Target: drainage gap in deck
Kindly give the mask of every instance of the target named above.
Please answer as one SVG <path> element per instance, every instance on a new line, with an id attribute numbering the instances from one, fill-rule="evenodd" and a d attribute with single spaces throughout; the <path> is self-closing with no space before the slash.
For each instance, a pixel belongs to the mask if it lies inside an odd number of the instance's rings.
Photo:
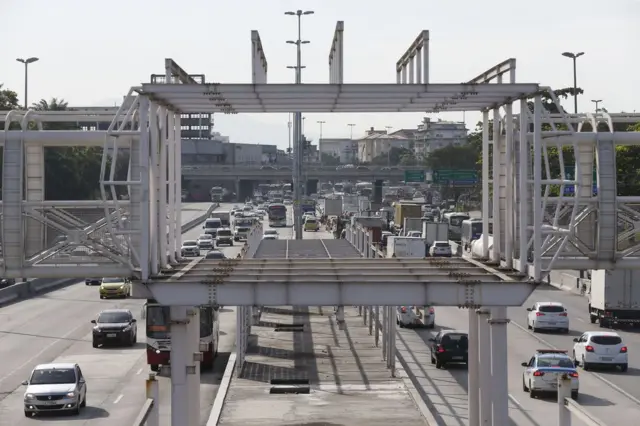
<path id="1" fill-rule="evenodd" d="M 274 327 L 275 332 L 303 332 L 304 330 L 304 324 L 279 324 Z"/>
<path id="2" fill-rule="evenodd" d="M 269 393 L 272 394 L 310 394 L 310 385 L 308 379 L 272 379 L 270 382 L 272 386 L 271 387 Z"/>

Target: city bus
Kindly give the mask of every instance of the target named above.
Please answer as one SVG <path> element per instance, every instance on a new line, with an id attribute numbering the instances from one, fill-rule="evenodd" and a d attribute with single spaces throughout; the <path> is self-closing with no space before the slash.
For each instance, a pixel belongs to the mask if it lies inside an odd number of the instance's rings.
<path id="1" fill-rule="evenodd" d="M 470 216 L 467 214 L 455 212 L 450 212 L 444 214 L 442 222 L 448 223 L 449 227 L 449 239 L 455 241 L 460 241 L 462 234 L 462 225 L 463 221 L 470 219 Z"/>
<path id="2" fill-rule="evenodd" d="M 285 205 L 280 203 L 275 203 L 269 205 L 267 209 L 268 219 L 268 223 L 270 227 L 283 227 L 287 226 L 287 209 Z"/>
<path id="3" fill-rule="evenodd" d="M 170 331 L 170 307 L 157 304 L 154 300 L 148 300 L 144 306 L 142 315 L 146 320 L 147 356 L 147 361 L 152 371 L 157 372 L 161 365 L 170 365 L 171 340 Z M 203 360 L 201 364 L 201 369 L 212 369 L 215 357 L 217 355 L 219 343 L 219 314 L 218 309 L 211 306 L 202 306 L 200 309 L 200 335 L 201 351 L 204 343 L 207 349 L 202 352 Z"/>

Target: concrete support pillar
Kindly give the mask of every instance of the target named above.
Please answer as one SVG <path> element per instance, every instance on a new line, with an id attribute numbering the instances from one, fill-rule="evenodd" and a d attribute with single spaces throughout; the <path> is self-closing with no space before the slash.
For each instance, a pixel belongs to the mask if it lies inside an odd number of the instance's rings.
<path id="1" fill-rule="evenodd" d="M 200 311 L 199 307 L 192 307 L 188 309 L 187 315 L 190 321 L 187 325 L 188 354 L 187 365 L 187 384 L 189 391 L 189 426 L 200 426 L 200 378 L 201 362 L 200 341 Z"/>
<path id="2" fill-rule="evenodd" d="M 387 360 L 387 356 L 388 334 L 388 311 L 386 306 L 382 306 L 382 350 L 383 360 Z"/>
<path id="3" fill-rule="evenodd" d="M 576 165 L 575 178 L 581 185 L 576 188 L 577 195 L 583 198 L 591 198 L 593 191 L 593 172 L 595 164 L 594 153 L 594 147 L 590 144 L 579 144 L 577 152 L 575 153 Z M 592 249 L 596 249 L 596 215 L 592 213 L 577 226 L 577 237 L 585 244 Z M 584 204 L 582 208 L 587 207 Z"/>
<path id="4" fill-rule="evenodd" d="M 395 306 L 388 307 L 389 311 L 388 318 L 389 316 L 389 340 L 388 344 L 389 350 L 389 357 L 388 359 L 392 377 L 395 377 L 396 359 L 396 311 L 397 307 Z"/>
<path id="5" fill-rule="evenodd" d="M 504 139 L 501 134 L 500 115 L 499 109 L 493 109 L 493 158 L 492 164 L 493 186 L 493 250 L 491 254 L 491 260 L 494 262 L 499 262 L 501 258 L 504 238 L 504 225 L 503 220 L 505 212 L 505 201 L 504 197 L 506 181 L 504 162 Z"/>
<path id="6" fill-rule="evenodd" d="M 494 426 L 509 424 L 508 403 L 508 364 L 507 353 L 508 349 L 507 340 L 507 311 L 505 307 L 491 308 L 491 317 L 489 321 L 491 332 L 491 365 L 492 385 L 490 386 L 493 396 L 493 422 Z"/>
<path id="7" fill-rule="evenodd" d="M 190 423 L 190 389 L 188 383 L 188 365 L 190 365 L 188 353 L 190 345 L 188 337 L 187 324 L 190 318 L 187 315 L 187 308 L 180 306 L 170 307 L 171 317 L 171 352 L 170 356 L 171 362 L 171 424 L 176 425 L 195 426 Z"/>
<path id="8" fill-rule="evenodd" d="M 236 362 L 236 372 L 238 376 L 241 373 L 245 357 L 245 339 L 243 334 L 244 332 L 244 324 L 245 316 L 243 310 L 244 306 L 238 306 L 236 309 L 236 325 L 237 329 L 236 334 L 236 351 L 237 355 Z"/>
<path id="9" fill-rule="evenodd" d="M 25 175 L 25 201 L 44 201 L 45 197 L 45 180 L 44 157 L 44 147 L 28 145 L 24 147 L 25 153 L 25 167 L 24 171 Z M 41 222 L 32 218 L 25 219 L 25 255 L 31 256 L 45 249 L 45 225 Z"/>
<path id="10" fill-rule="evenodd" d="M 491 342 L 490 327 L 488 322 L 489 318 L 489 311 L 483 308 L 477 311 L 478 315 L 478 359 L 480 371 L 479 378 L 479 387 L 482 389 L 491 389 Z M 480 426 L 493 426 L 492 409 L 494 391 L 488 392 L 480 392 Z"/>
<path id="11" fill-rule="evenodd" d="M 564 375 L 559 375 L 558 380 L 557 404 L 558 410 L 558 426 L 571 426 L 571 413 L 565 406 L 565 398 L 571 398 L 571 378 Z"/>
<path id="12" fill-rule="evenodd" d="M 469 421 L 469 426 L 480 426 L 480 385 L 479 387 L 480 371 L 479 356 L 478 315 L 474 309 L 468 309 L 469 323 L 468 327 L 469 333 L 468 356 L 468 399 Z"/>

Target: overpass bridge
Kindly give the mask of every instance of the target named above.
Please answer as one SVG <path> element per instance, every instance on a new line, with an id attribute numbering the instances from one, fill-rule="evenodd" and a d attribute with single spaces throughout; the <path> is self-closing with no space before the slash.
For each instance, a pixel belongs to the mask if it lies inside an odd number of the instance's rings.
<path id="1" fill-rule="evenodd" d="M 621 249 L 617 244 L 617 222 L 634 216 L 636 197 L 616 196 L 615 146 L 640 144 L 639 134 L 614 132 L 575 132 L 571 115 L 550 116 L 542 106 L 542 93 L 547 94 L 560 112 L 564 110 L 550 88 L 534 83 L 516 83 L 514 59 L 509 59 L 462 84 L 439 84 L 428 81 L 428 31 L 423 31 L 397 63 L 396 84 L 346 84 L 342 79 L 342 53 L 331 56 L 329 84 L 267 84 L 266 61 L 257 32 L 252 33 L 252 84 L 193 84 L 173 61 L 166 60 L 166 84 L 144 84 L 130 89 L 107 132 L 43 130 L 44 114 L 9 112 L 5 118 L 3 170 L 2 275 L 6 277 L 41 276 L 59 277 L 130 276 L 137 297 L 151 297 L 171 307 L 171 425 L 194 426 L 199 424 L 199 370 L 198 308 L 200 304 L 237 305 L 238 357 L 242 367 L 253 309 L 257 305 L 337 306 L 336 322 L 343 322 L 344 305 L 386 306 L 384 333 L 390 369 L 393 365 L 396 330 L 392 323 L 395 305 L 424 304 L 468 309 L 462 323 L 469 328 L 471 359 L 479 358 L 483 368 L 469 366 L 468 424 L 509 424 L 509 360 L 508 307 L 521 306 L 552 269 L 640 269 L 637 244 Z M 330 112 L 441 112 L 474 110 L 483 112 L 483 227 L 493 222 L 493 248 L 484 237 L 484 257 L 493 265 L 466 259 L 437 260 L 371 259 L 341 254 L 336 258 L 252 259 L 266 242 L 261 240 L 261 228 L 255 228 L 240 260 L 219 262 L 199 259 L 188 263 L 180 259 L 181 172 L 180 139 L 181 113 Z M 98 250 L 113 261 L 108 264 L 71 264 L 60 262 L 41 267 L 30 264 L 23 253 L 31 231 L 26 230 L 31 207 L 46 205 L 42 198 L 43 146 L 103 146 L 101 192 L 107 231 Z M 547 176 L 544 165 L 549 145 L 574 147 L 577 176 Z M 129 178 L 116 181 L 114 172 L 121 148 L 130 150 Z M 124 207 L 113 195 L 119 186 L 129 190 L 128 217 L 112 221 Z M 575 196 L 547 197 L 550 185 L 575 185 Z M 340 24 L 330 51 L 342 52 Z M 593 168 L 597 171 L 597 196 L 593 191 Z M 9 123 L 18 121 L 23 130 L 10 130 Z M 360 234 L 354 244 L 364 244 L 368 238 Z M 514 106 L 523 112 L 516 121 Z M 33 121 L 39 130 L 29 130 Z M 294 244 L 289 250 L 303 250 Z M 494 155 L 488 160 L 491 144 Z M 492 376 L 485 374 L 494 365 Z M 480 388 L 493 390 L 481 394 Z"/>

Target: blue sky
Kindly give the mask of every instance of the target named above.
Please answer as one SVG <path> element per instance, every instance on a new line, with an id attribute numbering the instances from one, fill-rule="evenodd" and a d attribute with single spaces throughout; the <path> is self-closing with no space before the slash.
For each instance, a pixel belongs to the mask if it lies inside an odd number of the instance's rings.
<path id="1" fill-rule="evenodd" d="M 560 55 L 562 51 L 587 52 L 578 61 L 578 85 L 586 91 L 579 101 L 580 110 L 593 109 L 592 99 L 603 99 L 602 105 L 611 112 L 640 110 L 639 58 L 636 52 L 640 34 L 640 0 L 613 0 L 607 3 L 593 0 L 483 1 L 453 0 L 437 2 L 421 0 L 382 1 L 346 0 L 183 0 L 179 2 L 164 0 L 2 0 L 3 24 L 0 35 L 4 42 L 0 65 L 0 82 L 23 96 L 23 68 L 14 58 L 35 56 L 41 59 L 30 67 L 29 100 L 60 96 L 73 106 L 114 105 L 132 86 L 148 80 L 150 73 L 163 73 L 163 59 L 169 56 L 190 73 L 205 73 L 208 81 L 236 83 L 250 82 L 250 30 L 259 30 L 269 65 L 269 82 L 292 82 L 294 72 L 285 68 L 295 63 L 295 47 L 284 43 L 296 37 L 296 20 L 283 14 L 286 10 L 314 10 L 316 14 L 303 18 L 303 38 L 312 42 L 303 49 L 304 82 L 328 83 L 328 54 L 336 21 L 345 20 L 345 83 L 395 83 L 394 63 L 423 28 L 430 30 L 430 73 L 432 82 L 463 82 L 511 56 L 517 59 L 517 82 L 536 82 L 556 88 L 572 86 L 572 61 Z M 422 114 L 308 114 L 305 131 L 312 139 L 318 138 L 320 120 L 324 121 L 323 137 L 349 137 L 348 123 L 355 123 L 354 137 L 370 127 L 413 128 L 422 118 Z M 232 141 L 287 145 L 287 115 L 280 114 L 216 116 L 217 131 L 230 136 Z M 439 115 L 442 119 L 462 120 L 462 113 Z M 466 113 L 466 120 L 471 126 L 478 120 L 478 114 Z"/>

